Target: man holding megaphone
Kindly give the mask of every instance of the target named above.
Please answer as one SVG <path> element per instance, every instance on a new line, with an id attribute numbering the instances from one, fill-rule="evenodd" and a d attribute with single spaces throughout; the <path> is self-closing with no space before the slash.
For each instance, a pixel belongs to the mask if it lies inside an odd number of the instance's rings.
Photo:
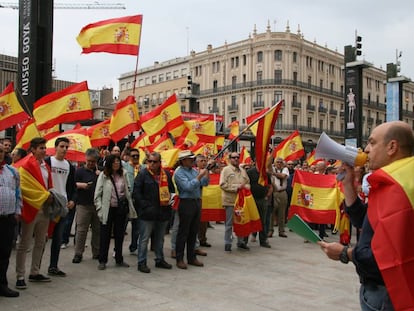
<path id="1" fill-rule="evenodd" d="M 341 169 L 346 173 L 342 181 L 344 190 L 346 211 L 350 217 L 352 224 L 358 228 L 362 228 L 360 239 L 353 248 L 337 243 L 318 242 L 322 249 L 330 259 L 339 260 L 346 265 L 350 260 L 354 263 L 361 282 L 360 295 L 361 310 L 414 310 L 414 239 L 410 238 L 414 224 L 414 184 L 413 180 L 414 164 L 414 134 L 409 125 L 399 120 L 381 124 L 372 131 L 365 149 L 372 175 L 367 178 L 371 186 L 369 196 L 369 207 L 360 200 L 353 185 L 354 177 L 354 170 L 350 164 L 355 164 L 356 156 L 353 163 L 342 156 L 343 165 Z M 332 144 L 335 153 L 339 151 L 338 146 Z M 342 146 L 342 155 L 346 154 L 347 150 Z M 332 150 L 324 148 L 328 152 Z"/>

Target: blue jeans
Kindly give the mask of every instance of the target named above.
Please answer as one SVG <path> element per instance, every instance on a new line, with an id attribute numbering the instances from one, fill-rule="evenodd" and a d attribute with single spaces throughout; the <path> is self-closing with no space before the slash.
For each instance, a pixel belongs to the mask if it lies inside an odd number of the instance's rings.
<path id="1" fill-rule="evenodd" d="M 138 246 L 139 230 L 139 220 L 137 219 L 131 219 L 131 240 L 129 248 L 130 252 L 134 252 L 136 251 Z"/>
<path id="2" fill-rule="evenodd" d="M 234 207 L 232 206 L 224 206 L 226 213 L 225 229 L 224 236 L 224 241 L 225 245 L 232 245 L 233 233 L 233 217 Z M 237 243 L 238 245 L 242 244 L 246 242 L 244 237 L 237 237 Z"/>
<path id="3" fill-rule="evenodd" d="M 394 309 L 389 297 L 387 290 L 385 286 L 370 285 L 366 284 L 361 284 L 360 291 L 360 303 L 362 311 L 393 311 Z"/>
<path id="4" fill-rule="evenodd" d="M 58 266 L 59 257 L 61 248 L 63 233 L 66 223 L 66 218 L 62 217 L 59 222 L 55 225 L 53 232 L 51 245 L 50 254 L 50 263 L 49 268 L 57 268 Z"/>
<path id="5" fill-rule="evenodd" d="M 164 260 L 163 248 L 164 244 L 164 237 L 168 224 L 168 220 L 164 221 L 155 221 L 139 220 L 139 230 L 140 232 L 138 242 L 138 265 L 146 264 L 147 258 L 148 243 L 151 236 L 154 232 L 152 243 L 156 257 L 155 261 L 158 262 Z"/>

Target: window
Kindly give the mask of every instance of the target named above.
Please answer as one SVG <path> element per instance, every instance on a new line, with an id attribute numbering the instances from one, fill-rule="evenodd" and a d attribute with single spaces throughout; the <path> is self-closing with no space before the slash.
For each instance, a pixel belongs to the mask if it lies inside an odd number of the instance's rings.
<path id="1" fill-rule="evenodd" d="M 282 70 L 278 70 L 280 69 L 274 71 L 274 75 L 275 83 L 278 84 L 282 83 Z"/>
<path id="2" fill-rule="evenodd" d="M 232 116 L 231 118 L 231 122 L 233 122 L 237 120 L 237 117 L 236 116 Z"/>
<path id="3" fill-rule="evenodd" d="M 311 129 L 312 127 L 312 119 L 313 118 L 309 117 L 307 119 L 307 125 L 308 129 Z"/>
<path id="4" fill-rule="evenodd" d="M 297 84 L 298 74 L 297 72 L 293 72 L 293 84 L 296 85 Z"/>
<path id="5" fill-rule="evenodd" d="M 232 76 L 232 88 L 235 88 L 237 83 L 237 76 Z"/>
<path id="6" fill-rule="evenodd" d="M 164 80 L 164 74 L 159 74 L 159 82 L 163 82 Z"/>
<path id="7" fill-rule="evenodd" d="M 247 64 L 247 56 L 245 55 L 243 55 L 243 65 L 246 66 Z"/>
<path id="8" fill-rule="evenodd" d="M 257 74 L 257 83 L 260 84 L 262 83 L 262 75 L 263 75 L 262 71 L 258 71 Z"/>
<path id="9" fill-rule="evenodd" d="M 166 74 L 166 78 L 167 82 L 169 80 L 171 80 L 171 72 L 167 72 Z"/>
<path id="10" fill-rule="evenodd" d="M 231 68 L 234 68 L 235 64 L 235 59 L 233 56 L 231 59 Z"/>
<path id="11" fill-rule="evenodd" d="M 236 107 L 237 103 L 236 99 L 238 98 L 236 96 L 232 96 L 231 99 L 231 103 L 232 107 Z"/>
<path id="12" fill-rule="evenodd" d="M 218 82 L 219 81 L 215 80 L 213 82 L 213 92 L 217 92 Z"/>
<path id="13" fill-rule="evenodd" d="M 157 76 L 152 76 L 152 84 L 155 84 L 157 82 L 156 77 Z"/>
<path id="14" fill-rule="evenodd" d="M 307 98 L 307 105 L 310 106 L 312 102 L 312 98 L 313 97 L 309 96 Z"/>
<path id="15" fill-rule="evenodd" d="M 324 120 L 319 120 L 319 129 L 322 130 L 323 130 L 323 124 Z"/>
<path id="16" fill-rule="evenodd" d="M 297 61 L 297 52 L 293 52 L 293 57 L 292 55 L 293 59 L 293 63 L 296 63 Z"/>
<path id="17" fill-rule="evenodd" d="M 332 121 L 330 121 L 330 131 L 333 132 L 334 130 L 334 122 Z"/>
<path id="18" fill-rule="evenodd" d="M 333 92 L 334 84 L 332 81 L 330 84 L 330 90 L 332 94 Z"/>
<path id="19" fill-rule="evenodd" d="M 239 56 L 235 57 L 235 67 L 237 68 L 239 65 L 239 57 L 237 57 Z"/>
<path id="20" fill-rule="evenodd" d="M 213 103 L 212 112 L 217 112 L 218 114 L 219 110 L 218 107 L 218 103 L 217 99 L 213 99 Z"/>
<path id="21" fill-rule="evenodd" d="M 296 130 L 298 127 L 298 117 L 297 115 L 293 115 L 292 118 L 293 124 L 293 126 Z"/>
<path id="22" fill-rule="evenodd" d="M 262 101 L 263 93 L 261 92 L 257 92 L 256 95 L 256 101 L 257 103 L 261 103 Z"/>
<path id="23" fill-rule="evenodd" d="M 274 99 L 275 103 L 279 102 L 282 98 L 282 91 L 275 91 L 274 94 Z"/>
<path id="24" fill-rule="evenodd" d="M 274 60 L 277 61 L 282 61 L 282 51 L 280 50 L 275 50 L 274 55 Z"/>
<path id="25" fill-rule="evenodd" d="M 312 84 L 312 77 L 310 76 L 308 76 L 308 88 L 311 88 Z"/>
<path id="26" fill-rule="evenodd" d="M 174 70 L 173 77 L 175 79 L 179 77 L 179 71 L 178 70 Z"/>
<path id="27" fill-rule="evenodd" d="M 245 84 L 247 80 L 246 75 L 247 74 L 243 74 L 243 84 Z"/>
<path id="28" fill-rule="evenodd" d="M 259 63 L 263 61 L 263 53 L 264 52 L 260 51 L 258 52 L 257 53 L 257 62 Z"/>

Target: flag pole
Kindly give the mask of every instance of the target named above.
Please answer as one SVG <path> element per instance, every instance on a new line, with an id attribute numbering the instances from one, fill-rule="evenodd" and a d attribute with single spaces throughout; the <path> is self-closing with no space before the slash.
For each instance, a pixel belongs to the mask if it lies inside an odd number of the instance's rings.
<path id="1" fill-rule="evenodd" d="M 138 48 L 137 55 L 135 71 L 134 75 L 133 86 L 133 95 L 135 98 L 136 83 L 138 72 L 137 73 L 138 69 L 139 51 L 141 39 L 142 28 L 143 20 L 143 15 L 141 18 L 141 22 L 139 34 Z"/>
<path id="2" fill-rule="evenodd" d="M 256 119 L 244 129 L 224 147 L 213 157 L 214 160 L 218 158 L 220 155 L 224 153 L 224 151 L 228 149 L 232 144 L 235 141 L 261 119 L 263 118 L 274 110 L 278 105 L 282 105 L 284 102 L 284 100 L 282 99 L 268 110 L 267 112 L 260 116 Z"/>

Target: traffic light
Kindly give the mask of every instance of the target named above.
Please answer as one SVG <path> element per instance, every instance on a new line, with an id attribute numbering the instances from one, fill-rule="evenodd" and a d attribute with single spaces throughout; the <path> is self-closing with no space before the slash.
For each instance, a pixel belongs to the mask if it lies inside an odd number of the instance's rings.
<path id="1" fill-rule="evenodd" d="M 401 71 L 401 63 L 397 58 L 396 66 L 396 70 L 397 74 Z"/>
<path id="2" fill-rule="evenodd" d="M 191 93 L 193 84 L 192 82 L 192 78 L 191 75 L 188 75 L 187 78 L 187 88 L 190 93 Z"/>
<path id="3" fill-rule="evenodd" d="M 362 47 L 362 37 L 357 35 L 355 39 L 356 42 L 355 43 L 356 52 L 355 52 L 356 54 L 354 55 L 358 56 L 362 55 L 362 49 L 361 51 Z"/>
<path id="4" fill-rule="evenodd" d="M 396 65 L 393 63 L 388 63 L 386 69 L 386 73 L 387 79 L 393 78 L 397 77 L 397 65 Z"/>

